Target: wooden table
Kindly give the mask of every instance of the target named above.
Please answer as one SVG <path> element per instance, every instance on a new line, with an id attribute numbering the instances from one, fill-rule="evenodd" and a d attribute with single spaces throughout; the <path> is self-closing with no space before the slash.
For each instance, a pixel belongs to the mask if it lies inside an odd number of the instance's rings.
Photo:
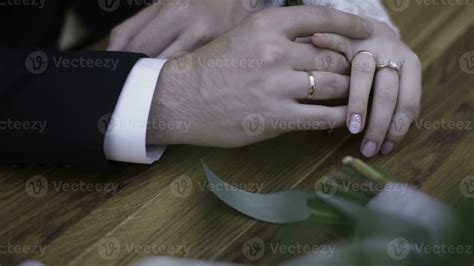
<path id="1" fill-rule="evenodd" d="M 344 129 L 332 133 L 318 132 L 291 134 L 263 143 L 239 149 L 217 149 L 181 146 L 169 147 L 164 157 L 152 167 L 131 165 L 120 174 L 106 174 L 80 171 L 64 168 L 33 167 L 0 169 L 0 265 L 12 265 L 29 258 L 39 260 L 51 265 L 127 265 L 141 258 L 153 255 L 163 255 L 270 265 L 292 256 L 272 252 L 268 246 L 279 243 L 288 226 L 271 225 L 250 219 L 236 212 L 221 202 L 205 189 L 206 179 L 200 163 L 201 158 L 221 177 L 234 184 L 246 185 L 250 191 L 269 192 L 293 188 L 312 189 L 316 180 L 338 166 L 345 155 L 359 156 L 360 137 L 351 137 Z M 427 5 L 412 1 L 406 10 L 392 13 L 408 44 L 420 55 L 424 64 L 424 89 L 423 110 L 418 122 L 428 120 L 428 124 L 414 126 L 395 154 L 386 157 L 378 156 L 369 162 L 437 197 L 453 204 L 462 196 L 459 189 L 460 180 L 474 173 L 474 135 L 472 131 L 474 114 L 474 74 L 469 72 L 474 65 L 462 59 L 465 52 L 474 51 L 474 10 L 472 5 Z M 267 249 L 262 258 L 254 261 L 242 254 L 243 243 L 253 238 L 263 239 Z M 465 129 L 435 129 L 430 126 L 437 121 L 460 121 Z M 31 181 L 33 176 L 44 176 L 48 190 L 31 190 Z M 60 182 L 70 184 L 92 184 L 94 192 L 87 192 L 87 185 L 78 191 L 71 191 Z M 322 243 L 328 239 L 324 236 L 313 231 L 312 243 Z M 153 254 L 148 254 L 139 248 L 154 246 Z M 117 190 L 107 190 L 106 184 L 113 184 Z M 15 248 L 32 248 L 21 252 Z"/>

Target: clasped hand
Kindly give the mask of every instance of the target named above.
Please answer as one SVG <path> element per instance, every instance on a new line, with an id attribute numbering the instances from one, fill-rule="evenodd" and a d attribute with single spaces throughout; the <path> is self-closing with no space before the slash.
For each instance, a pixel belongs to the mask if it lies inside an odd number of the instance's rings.
<path id="1" fill-rule="evenodd" d="M 238 147 L 262 141 L 294 130 L 323 130 L 346 126 L 353 134 L 359 134 L 367 127 L 361 151 L 366 157 L 373 157 L 380 151 L 384 154 L 389 154 L 401 140 L 416 117 L 421 96 L 421 67 L 417 56 L 407 48 L 390 29 L 382 23 L 324 7 L 308 6 L 286 7 L 254 12 L 245 9 L 239 1 L 225 1 L 215 6 L 211 5 L 217 1 L 191 1 L 193 7 L 184 10 L 174 7 L 149 7 L 117 28 L 112 35 L 110 50 L 123 50 L 145 53 L 153 57 L 169 58 L 180 56 L 166 64 L 160 75 L 149 118 L 155 121 L 186 121 L 192 126 L 186 131 L 149 128 L 148 133 L 148 144 L 183 144 L 224 147 Z M 402 61 L 404 69 L 399 73 L 392 69 L 375 70 L 379 62 L 396 59 Z M 318 105 L 319 100 L 350 98 L 348 106 L 331 107 Z M 317 85 L 312 101 L 300 101 L 307 99 L 310 86 L 307 70 L 313 74 Z M 375 76 L 375 93 L 371 115 L 367 114 L 370 93 Z M 286 126 L 293 121 L 305 121 L 306 127 L 279 126 L 282 120 Z M 364 50 L 371 51 L 377 58 L 368 58 L 358 52 Z M 295 41 L 309 36 L 313 36 L 312 42 Z M 396 120 L 404 119 L 401 128 Z"/>

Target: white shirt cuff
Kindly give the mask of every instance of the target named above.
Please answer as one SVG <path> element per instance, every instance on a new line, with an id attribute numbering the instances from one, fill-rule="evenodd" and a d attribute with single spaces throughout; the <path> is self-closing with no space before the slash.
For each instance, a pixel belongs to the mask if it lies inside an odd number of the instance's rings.
<path id="1" fill-rule="evenodd" d="M 151 164 L 159 160 L 165 150 L 165 146 L 147 146 L 146 142 L 148 119 L 155 89 L 161 70 L 167 60 L 143 58 L 136 63 L 128 76 L 120 95 L 108 127 L 104 142 L 104 149 L 105 155 L 108 160 L 133 163 Z"/>

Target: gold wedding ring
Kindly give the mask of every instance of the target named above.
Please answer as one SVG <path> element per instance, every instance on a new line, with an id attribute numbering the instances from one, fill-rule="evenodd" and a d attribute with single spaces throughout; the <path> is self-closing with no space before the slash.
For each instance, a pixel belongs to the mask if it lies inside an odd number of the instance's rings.
<path id="1" fill-rule="evenodd" d="M 362 50 L 358 52 L 357 52 L 354 56 L 351 61 L 353 61 L 357 56 L 361 54 L 365 54 L 370 56 L 375 60 L 373 61 L 377 62 L 377 57 L 371 52 L 366 50 Z"/>
<path id="2" fill-rule="evenodd" d="M 309 77 L 310 85 L 309 93 L 307 97 L 307 100 L 313 100 L 314 97 L 316 93 L 316 81 L 314 76 L 312 72 L 310 71 L 306 71 Z"/>

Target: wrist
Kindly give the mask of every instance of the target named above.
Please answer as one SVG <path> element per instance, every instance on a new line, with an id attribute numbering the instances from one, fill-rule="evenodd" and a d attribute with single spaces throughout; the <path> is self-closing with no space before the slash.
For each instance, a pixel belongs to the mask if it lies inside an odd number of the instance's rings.
<path id="1" fill-rule="evenodd" d="M 184 59 L 169 60 L 163 67 L 156 85 L 148 120 L 147 135 L 147 145 L 161 145 L 184 144 L 183 137 L 185 133 L 181 127 L 184 122 L 185 124 L 187 119 L 180 116 L 184 113 L 180 105 L 181 103 L 180 95 L 184 95 L 184 91 L 189 90 L 189 77 L 186 77 L 185 69 L 178 66 L 183 67 L 179 61 Z"/>

